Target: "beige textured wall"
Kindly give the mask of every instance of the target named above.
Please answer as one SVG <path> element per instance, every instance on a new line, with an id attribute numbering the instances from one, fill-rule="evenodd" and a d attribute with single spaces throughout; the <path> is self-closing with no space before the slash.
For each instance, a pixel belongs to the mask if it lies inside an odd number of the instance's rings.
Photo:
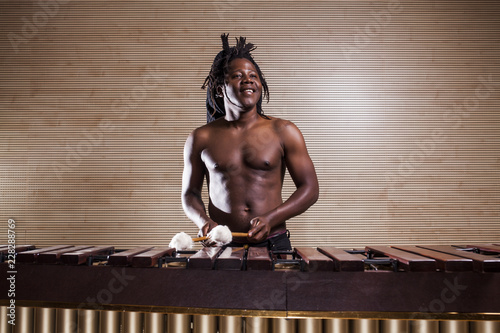
<path id="1" fill-rule="evenodd" d="M 294 246 L 332 245 L 346 247 L 379 244 L 402 244 L 488 242 L 500 241 L 500 5 L 495 1 L 254 1 L 1 1 L 0 7 L 0 243 L 6 242 L 8 218 L 16 220 L 16 242 L 39 245 L 64 244 L 114 245 L 121 248 L 142 245 L 165 245 L 179 230 L 195 235 L 195 227 L 184 215 L 179 202 L 183 143 L 190 131 L 205 122 L 205 92 L 199 89 L 220 46 L 219 35 L 226 31 L 233 37 L 244 35 L 259 48 L 253 53 L 269 82 L 271 99 L 264 112 L 294 121 L 303 132 L 318 172 L 321 188 L 320 199 L 308 212 L 289 221 Z M 293 188 L 287 178 L 285 197 Z"/>

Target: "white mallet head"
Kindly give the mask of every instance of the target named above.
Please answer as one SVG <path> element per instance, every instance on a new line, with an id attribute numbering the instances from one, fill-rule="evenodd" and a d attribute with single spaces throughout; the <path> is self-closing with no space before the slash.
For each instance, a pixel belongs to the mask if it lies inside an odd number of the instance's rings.
<path id="1" fill-rule="evenodd" d="M 178 251 L 187 250 L 192 248 L 193 244 L 192 238 L 187 234 L 184 232 L 180 232 L 173 237 L 169 245 L 170 248 L 174 248 Z"/>
<path id="2" fill-rule="evenodd" d="M 231 231 L 228 226 L 220 225 L 218 225 L 212 229 L 208 234 L 208 236 L 210 240 L 215 242 L 218 246 L 224 245 L 230 243 L 232 240 L 232 235 Z"/>

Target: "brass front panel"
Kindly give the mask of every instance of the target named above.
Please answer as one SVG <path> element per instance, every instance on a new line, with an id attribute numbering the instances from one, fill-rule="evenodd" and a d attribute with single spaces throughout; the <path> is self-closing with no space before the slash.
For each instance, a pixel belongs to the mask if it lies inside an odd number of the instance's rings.
<path id="1" fill-rule="evenodd" d="M 56 309 L 50 308 L 35 308 L 35 328 L 34 333 L 54 333 L 56 325 Z"/>
<path id="2" fill-rule="evenodd" d="M 407 320 L 394 320 L 396 319 L 390 320 L 391 319 L 387 320 L 381 320 L 380 325 L 381 329 L 381 333 L 409 333 L 409 324 Z"/>
<path id="3" fill-rule="evenodd" d="M 7 306 L 0 306 L 0 333 L 10 333 L 12 332 L 12 328 L 13 326 L 8 321 L 12 319 L 7 315 L 9 314 L 9 310 Z"/>
<path id="4" fill-rule="evenodd" d="M 323 331 L 323 323 L 321 319 L 307 318 L 303 318 L 305 319 L 297 319 L 298 331 L 298 333 L 322 333 Z"/>
<path id="5" fill-rule="evenodd" d="M 78 312 L 78 333 L 99 333 L 99 324 L 100 312 L 95 310 L 80 309 Z"/>
<path id="6" fill-rule="evenodd" d="M 245 320 L 245 333 L 269 333 L 270 319 L 266 318 L 258 317 L 247 317 Z"/>
<path id="7" fill-rule="evenodd" d="M 467 321 L 451 320 L 449 321 L 441 321 L 440 324 L 440 333 L 469 333 L 469 322 Z"/>
<path id="8" fill-rule="evenodd" d="M 16 307 L 16 318 L 15 325 L 13 328 L 13 332 L 16 333 L 21 333 L 32 332 L 32 331 L 34 327 L 34 309 L 30 307 Z"/>
<path id="9" fill-rule="evenodd" d="M 294 319 L 280 318 L 273 318 L 272 321 L 272 332 L 275 333 L 284 333 L 295 332 L 296 324 L 296 320 Z"/>
<path id="10" fill-rule="evenodd" d="M 167 322 L 168 328 L 167 332 L 170 333 L 190 333 L 191 331 L 191 317 L 190 315 L 182 314 L 168 314 Z"/>
<path id="11" fill-rule="evenodd" d="M 336 318 L 334 319 L 324 319 L 323 323 L 324 327 L 324 333 L 349 333 L 349 320 L 345 319 L 340 319 Z"/>
<path id="12" fill-rule="evenodd" d="M 470 323 L 470 333 L 496 333 L 500 332 L 500 321 L 475 321 Z"/>
<path id="13" fill-rule="evenodd" d="M 143 317 L 144 317 L 143 313 L 135 312 L 125 312 L 123 315 L 123 333 L 143 333 Z"/>
<path id="14" fill-rule="evenodd" d="M 223 316 L 219 317 L 219 327 L 220 333 L 242 333 L 243 331 L 243 318 L 240 316 Z"/>
<path id="15" fill-rule="evenodd" d="M 439 321 L 429 320 L 412 320 L 414 321 L 410 321 L 411 333 L 439 333 Z"/>
<path id="16" fill-rule="evenodd" d="M 379 322 L 378 320 L 366 319 L 360 319 L 356 320 L 351 320 L 350 322 L 351 328 L 351 332 L 349 333 L 379 333 Z"/>
<path id="17" fill-rule="evenodd" d="M 166 315 L 162 313 L 148 313 L 144 314 L 144 333 L 163 333 L 165 332 L 166 324 Z"/>
<path id="18" fill-rule="evenodd" d="M 196 315 L 194 316 L 193 317 L 193 333 L 217 333 L 217 318 L 216 316 L 208 315 Z"/>
<path id="19" fill-rule="evenodd" d="M 101 311 L 100 318 L 100 332 L 113 333 L 120 333 L 120 312 L 116 311 Z"/>
<path id="20" fill-rule="evenodd" d="M 350 319 L 340 318 L 332 318 L 324 319 L 317 317 L 302 318 L 280 317 L 250 317 L 226 315 L 209 315 L 199 314 L 195 315 L 157 312 L 80 310 L 63 308 L 26 307 L 22 306 L 16 307 L 16 326 L 8 325 L 7 307 L 3 306 L 0 310 L 0 333 L 167 333 L 345 333 L 500 333 L 500 321 L 489 320 L 479 321 L 457 320 L 440 320 L 367 319 L 363 318 Z"/>
<path id="21" fill-rule="evenodd" d="M 56 331 L 59 333 L 77 333 L 77 323 L 78 311 L 73 309 L 57 309 L 56 314 Z"/>

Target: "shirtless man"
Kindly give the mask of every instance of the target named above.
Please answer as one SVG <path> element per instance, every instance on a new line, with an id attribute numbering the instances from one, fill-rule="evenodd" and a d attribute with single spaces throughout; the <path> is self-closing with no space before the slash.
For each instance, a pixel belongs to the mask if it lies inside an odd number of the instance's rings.
<path id="1" fill-rule="evenodd" d="M 185 213 L 200 229 L 200 233 L 205 235 L 218 224 L 226 225 L 234 232 L 248 232 L 248 238 L 233 239 L 233 246 L 246 244 L 275 247 L 280 250 L 292 249 L 286 234 L 286 220 L 303 213 L 318 200 L 319 187 L 314 167 L 309 156 L 303 136 L 297 127 L 289 121 L 264 115 L 261 106 L 263 95 L 268 96 L 267 83 L 250 53 L 255 48 L 240 37 L 235 47 L 229 47 L 226 35 L 222 35 L 223 49 L 216 57 L 210 74 L 203 85 L 208 87 L 207 107 L 211 105 L 210 110 L 219 111 L 223 116 L 193 131 L 186 141 L 184 152 L 184 169 L 182 183 L 182 202 Z M 284 175 L 287 168 L 297 190 L 284 202 L 281 193 Z M 206 177 L 209 193 L 208 216 L 201 198 L 201 188 Z"/>

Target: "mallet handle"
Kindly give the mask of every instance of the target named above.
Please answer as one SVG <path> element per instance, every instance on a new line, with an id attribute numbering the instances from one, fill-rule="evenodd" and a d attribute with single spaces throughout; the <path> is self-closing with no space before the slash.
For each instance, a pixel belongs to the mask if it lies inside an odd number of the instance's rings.
<path id="1" fill-rule="evenodd" d="M 248 237 L 248 233 L 238 232 L 233 232 L 231 233 L 233 237 Z M 203 241 L 208 239 L 208 236 L 203 236 L 201 237 L 193 238 L 192 241 L 194 242 Z"/>
<path id="2" fill-rule="evenodd" d="M 192 238 L 193 243 L 194 242 L 203 241 L 209 238 L 207 237 L 209 236 L 201 236 L 203 237 Z"/>
<path id="3" fill-rule="evenodd" d="M 248 233 L 240 232 L 232 232 L 232 236 L 235 237 L 248 237 Z"/>

